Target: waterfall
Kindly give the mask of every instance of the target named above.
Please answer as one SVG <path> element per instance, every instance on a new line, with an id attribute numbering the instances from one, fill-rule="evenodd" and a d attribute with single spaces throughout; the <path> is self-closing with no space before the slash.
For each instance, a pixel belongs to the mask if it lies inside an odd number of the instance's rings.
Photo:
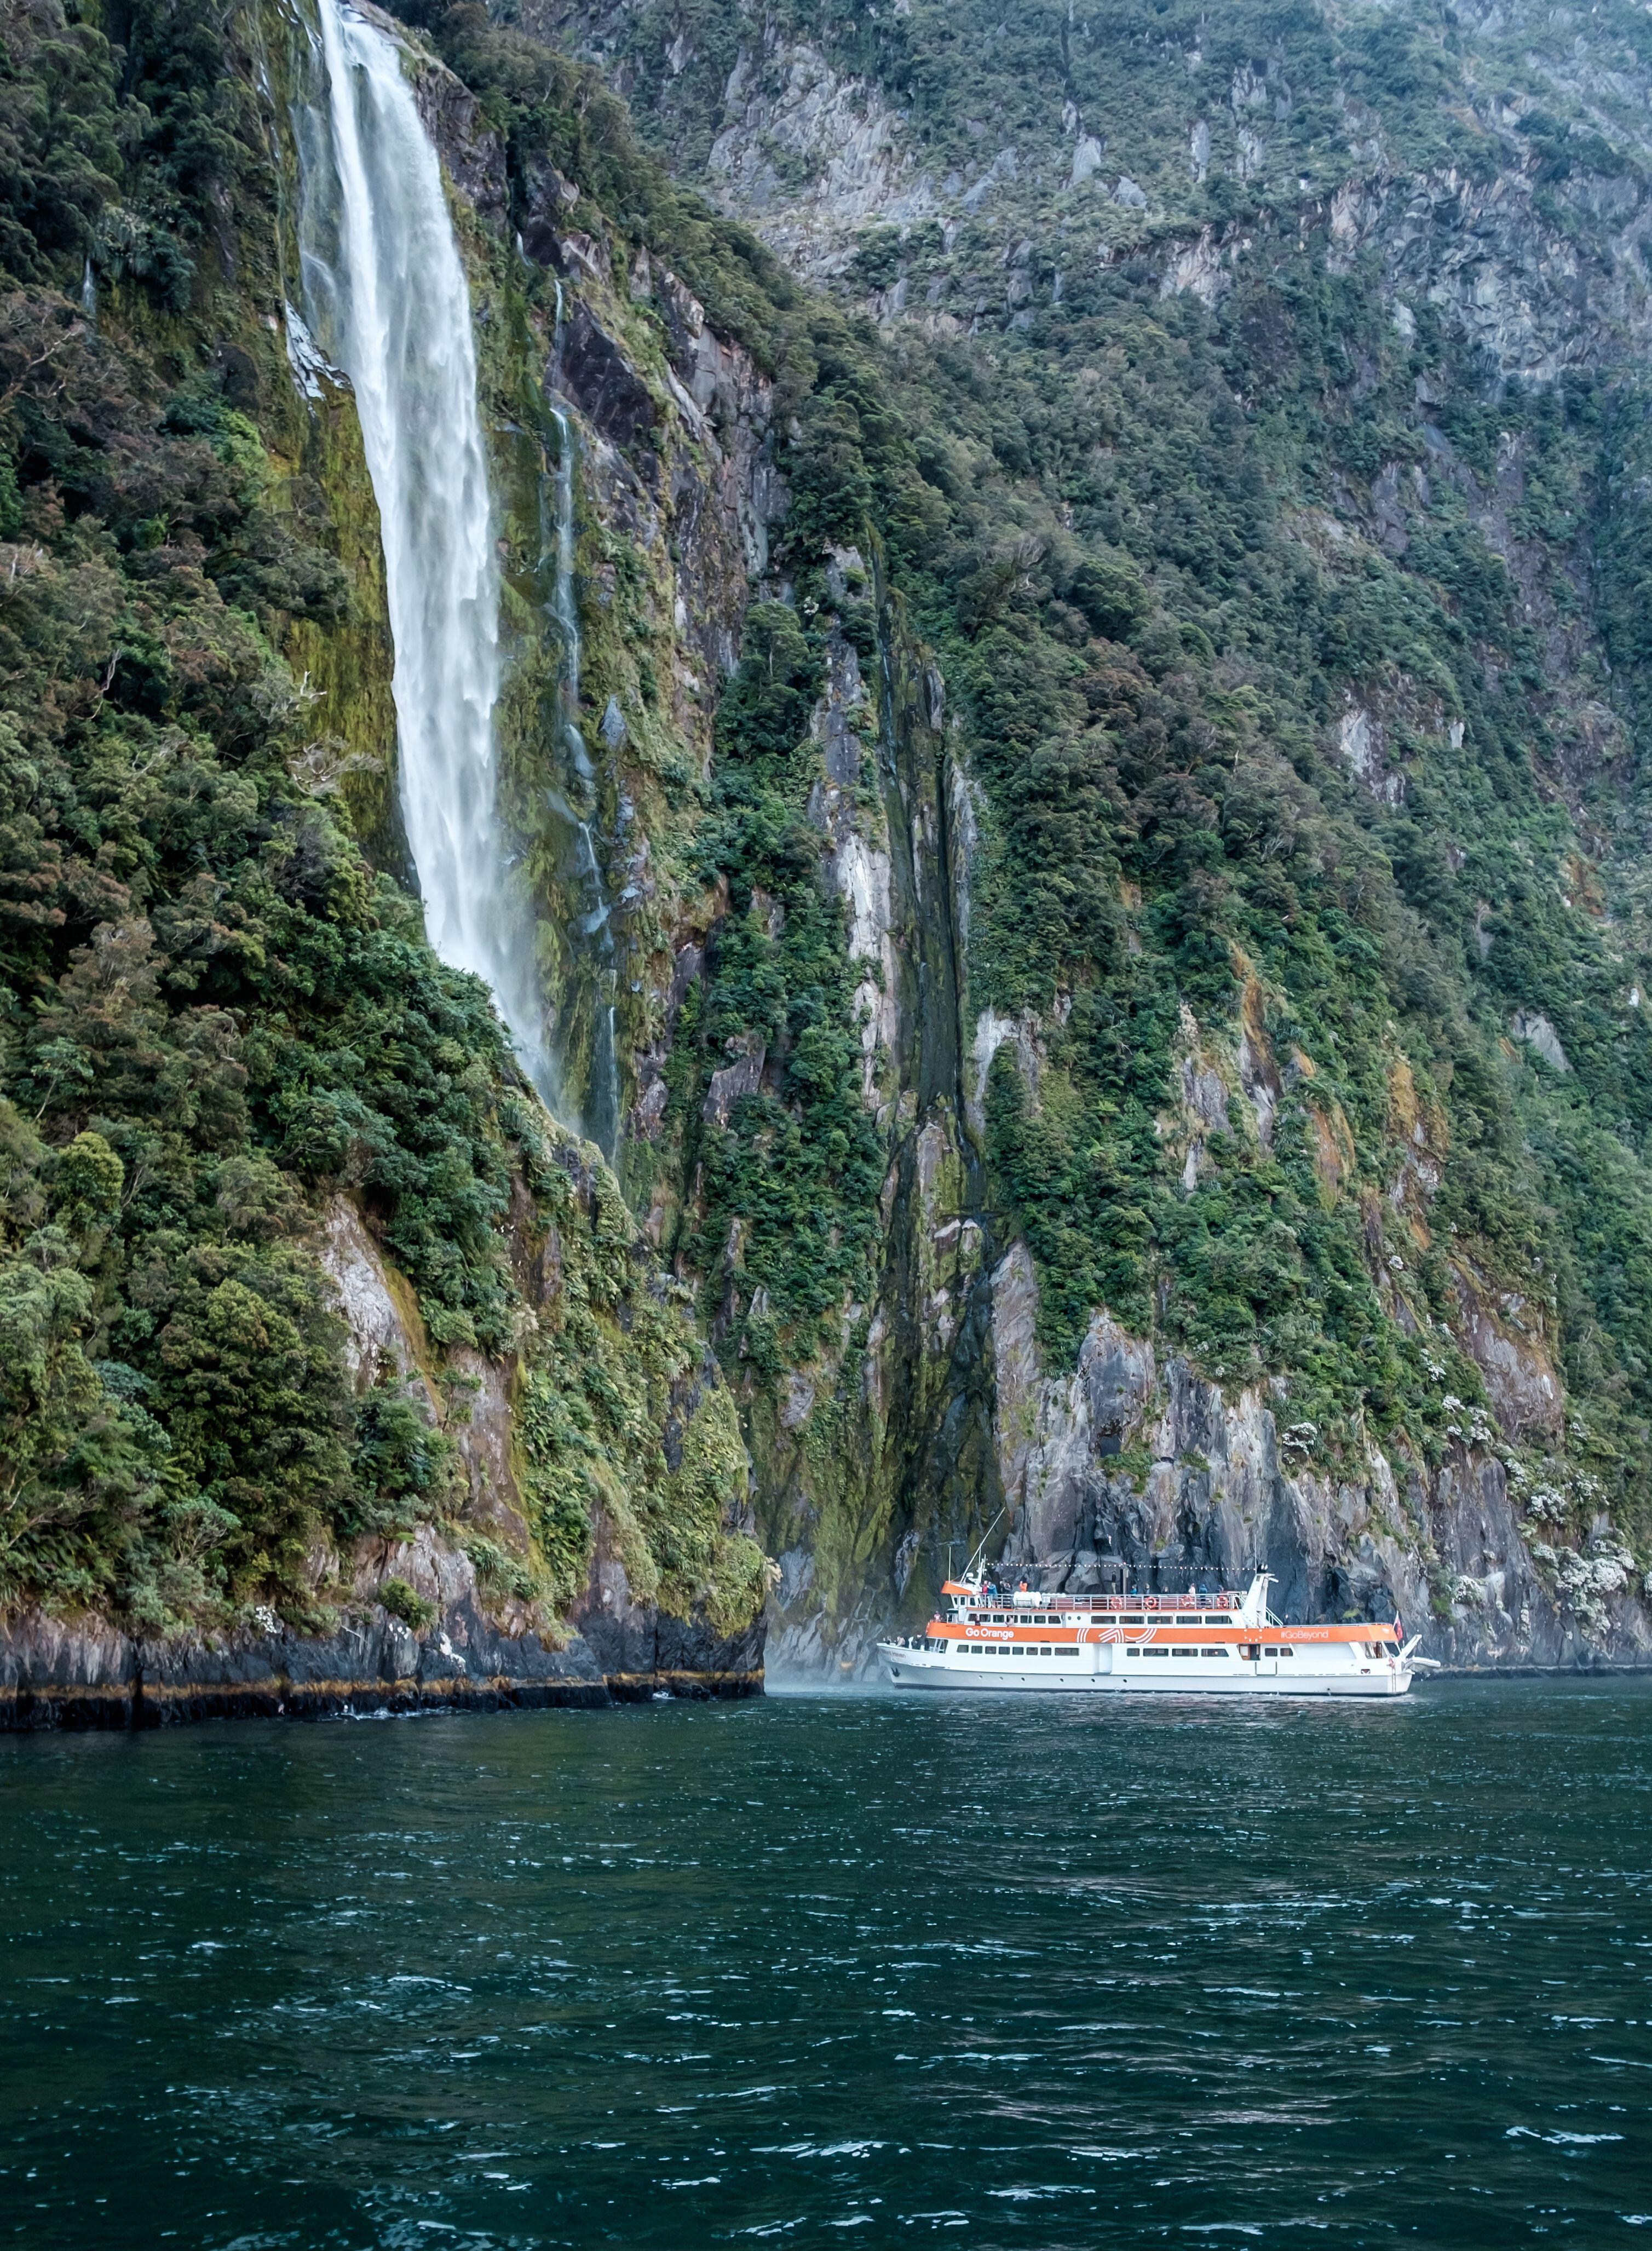
<path id="1" fill-rule="evenodd" d="M 553 1110 L 559 1096 L 533 952 L 532 921 L 496 815 L 499 583 L 469 288 L 447 204 L 438 158 L 421 121 L 395 44 L 339 0 L 316 0 L 324 92 L 295 112 L 301 176 L 300 235 L 306 315 L 323 351 L 351 377 L 381 527 L 392 637 L 401 809 L 432 945 L 446 962 L 479 975 L 490 986 L 523 1063 Z"/>

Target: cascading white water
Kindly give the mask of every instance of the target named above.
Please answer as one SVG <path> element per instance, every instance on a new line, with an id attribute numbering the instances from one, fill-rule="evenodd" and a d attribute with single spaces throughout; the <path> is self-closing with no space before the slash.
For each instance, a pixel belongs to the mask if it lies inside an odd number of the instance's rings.
<path id="1" fill-rule="evenodd" d="M 401 809 L 432 945 L 446 962 L 476 973 L 490 985 L 524 1065 L 554 1109 L 559 1096 L 532 949 L 531 912 L 516 881 L 496 810 L 499 585 L 469 289 L 443 190 L 441 170 L 393 42 L 338 0 L 316 0 L 323 91 L 295 114 L 301 171 L 301 246 L 307 315 L 318 343 L 351 380 L 381 528 L 392 640 Z"/>

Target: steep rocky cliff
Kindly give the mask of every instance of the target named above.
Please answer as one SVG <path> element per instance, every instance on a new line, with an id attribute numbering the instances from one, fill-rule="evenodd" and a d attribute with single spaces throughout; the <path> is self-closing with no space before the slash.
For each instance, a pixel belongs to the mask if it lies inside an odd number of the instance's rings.
<path id="1" fill-rule="evenodd" d="M 302 319 L 295 145 L 315 94 L 314 25 L 302 10 L 127 18 L 124 92 L 103 32 L 47 9 L 11 17 L 13 197 L 6 321 L 8 601 L 5 1184 L 0 1215 L 6 1468 L 0 1493 L 0 1722 L 140 1724 L 212 1714 L 748 1693 L 760 1685 L 766 1579 L 732 1395 L 598 1149 L 547 1117 L 510 1054 L 482 987 L 438 965 L 422 940 L 398 800 L 384 561 L 351 391 Z M 726 662 L 774 499 L 739 384 L 762 384 L 668 274 L 679 383 L 652 333 L 638 374 L 592 312 L 521 277 L 594 251 L 566 218 L 579 194 L 545 164 L 518 245 L 507 227 L 503 145 L 460 80 L 410 48 L 406 64 L 455 194 L 486 357 L 513 696 L 503 718 L 509 779 L 545 916 L 547 984 L 576 1124 L 593 1109 L 592 1020 L 618 998 L 607 901 L 636 979 L 622 1008 L 639 1046 L 670 990 L 670 934 L 694 916 L 680 868 L 649 862 L 707 756 L 691 665 Z M 583 604 L 570 606 L 554 520 L 578 444 Z M 583 641 L 602 777 L 559 723 Z M 668 516 L 693 567 L 677 603 L 663 558 Z M 552 412 L 565 363 L 585 419 Z M 170 267 L 149 246 L 165 212 L 177 235 Z"/>
<path id="2" fill-rule="evenodd" d="M 869 1289 L 848 1304 L 842 1347 L 745 1387 L 765 1532 L 782 1561 L 781 1650 L 858 1658 L 870 1624 L 932 1585 L 941 1543 L 1008 1510 L 1007 1559 L 1052 1583 L 1091 1584 L 1099 1553 L 1229 1571 L 1265 1555 L 1291 1604 L 1370 1615 L 1396 1599 L 1454 1662 L 1637 1661 L 1649 1650 L 1640 1272 L 1646 1230 L 1642 627 L 1646 31 L 1635 11 L 1204 12 L 957 10 L 541 3 L 515 17 L 600 67 L 681 176 L 882 328 L 880 359 L 947 533 L 897 534 L 894 575 L 933 641 L 927 649 L 860 551 L 829 566 L 814 817 L 858 963 L 865 1084 L 888 1157 Z M 1024 825 L 1029 771 L 1084 737 L 1050 683 L 1072 649 L 1112 770 L 1091 815 L 1121 841 L 1095 872 L 1117 903 L 1100 945 L 1079 928 L 1017 948 L 1002 918 L 1037 919 L 1055 868 Z M 1232 961 L 1211 986 L 1183 937 L 1148 1021 L 1140 961 L 1160 949 L 1178 858 L 1186 908 Z M 1346 973 L 1350 926 L 1370 932 L 1382 996 L 1362 1028 L 1307 957 L 1328 939 Z M 1119 1140 L 1133 1088 L 1094 1059 L 1099 1015 L 1156 1049 L 1134 1150 Z M 998 625 L 1018 692 L 1044 704 L 1026 731 L 970 661 Z M 1173 786 L 1220 847 L 1211 881 L 1152 800 Z M 1144 721 L 1208 744 L 1157 765 L 1131 742 Z M 856 806 L 857 713 L 878 747 L 878 807 Z M 1345 924 L 1300 880 L 1305 848 L 1339 897 Z M 846 647 L 841 612 L 861 598 L 875 641 Z M 1307 632 L 1281 634 L 1281 613 L 1314 585 Z M 1325 1278 L 1275 1293 L 1269 1262 Z M 1292 870 L 1273 888 L 1235 865 L 1259 858 Z M 1183 676 L 1146 619 L 1171 620 Z M 1505 1182 L 1536 1224 L 1495 1212 Z"/>
<path id="3" fill-rule="evenodd" d="M 746 1687 L 773 1656 L 851 1671 L 978 1538 L 1044 1583 L 1087 1587 L 1115 1555 L 1151 1576 L 1271 1565 L 1288 1610 L 1406 1617 L 1460 1664 L 1644 1662 L 1652 1407 L 1652 1059 L 1645 1031 L 1643 212 L 1641 18 L 1145 13 L 692 5 L 596 10 L 546 3 L 492 26 L 475 6 L 388 17 L 442 160 L 472 286 L 504 575 L 503 816 L 532 902 L 564 1128 L 526 1094 L 477 994 L 431 963 L 406 906 L 381 560 L 350 391 L 302 321 L 294 128 L 312 70 L 302 11 L 107 24 L 128 64 L 48 10 L 17 18 L 25 80 L 73 80 L 88 140 L 141 97 L 23 251 L 8 335 L 14 683 L 44 679 L 61 573 L 112 569 L 121 591 L 34 712 L 14 685 L 7 1315 L 23 1347 L 9 1428 L 31 1434 L 8 1506 L 9 1702 L 39 1717 Z M 249 1337 L 280 1315 L 294 1373 L 278 1398 L 249 1382 Z M 206 1437 L 213 1402 L 253 1400 L 255 1439 Z M 191 828 L 152 778 L 189 741 Z M 188 271 L 154 248 L 172 213 Z"/>

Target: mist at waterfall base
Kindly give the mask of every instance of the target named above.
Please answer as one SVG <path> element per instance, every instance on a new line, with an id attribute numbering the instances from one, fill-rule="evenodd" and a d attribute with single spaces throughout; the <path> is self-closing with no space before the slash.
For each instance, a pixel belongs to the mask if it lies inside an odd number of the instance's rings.
<path id="1" fill-rule="evenodd" d="M 1038 2251 L 1162 2242 L 1504 2247 L 1541 2238 L 1602 2245 L 1652 2225 L 1652 1679 L 1432 1680 L 1397 1706 L 1256 1709 L 854 1695 L 358 1724 L 222 1724 L 128 1737 L 0 1738 L 4 1806 L 0 2240 L 134 2251 L 315 2251 L 335 2247 L 698 2247 L 760 2239 L 801 2246 L 947 2239 Z"/>
<path id="2" fill-rule="evenodd" d="M 489 983 L 524 1066 L 554 1113 L 570 1119 L 535 957 L 532 909 L 498 817 L 499 576 L 469 287 L 443 190 L 441 170 L 393 41 L 337 0 L 316 0 L 321 92 L 294 114 L 301 180 L 301 239 L 306 316 L 321 350 L 351 378 L 380 520 L 391 629 L 401 810 L 431 942 L 441 957 Z M 573 579 L 572 444 L 562 417 L 555 607 L 564 655 L 563 731 L 590 772 L 578 727 L 578 625 Z M 617 1062 L 610 1006 L 594 1059 L 590 1128 L 611 1155 L 618 1135 Z M 589 824 L 581 824 L 600 917 L 596 969 L 612 994 L 613 941 Z"/>

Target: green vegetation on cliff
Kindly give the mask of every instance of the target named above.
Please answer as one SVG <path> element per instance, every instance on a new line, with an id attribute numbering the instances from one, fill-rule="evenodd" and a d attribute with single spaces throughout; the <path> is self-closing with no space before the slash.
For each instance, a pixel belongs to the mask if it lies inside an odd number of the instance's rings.
<path id="1" fill-rule="evenodd" d="M 634 1588 L 682 1614 L 707 1602 L 719 1631 L 743 1626 L 761 1598 L 760 1555 L 734 1526 L 744 1506 L 744 1458 L 725 1398 L 699 1382 L 692 1326 L 656 1281 L 614 1190 L 522 1092 L 485 989 L 431 954 L 415 903 L 362 856 L 335 783 L 337 744 L 317 733 L 317 689 L 295 676 L 282 651 L 383 628 L 343 571 L 324 497 L 279 469 L 262 432 L 285 443 L 298 408 L 263 301 L 280 255 L 278 178 L 253 96 L 252 22 L 196 1 L 92 21 L 44 4 L 5 10 L 0 100 L 0 1606 L 101 1607 L 150 1634 L 273 1601 L 298 1624 L 326 1615 L 328 1549 L 438 1517 L 462 1538 L 454 1447 L 475 1352 L 519 1367 L 526 1552 L 475 1534 L 484 1587 L 566 1607 L 582 1590 L 600 1506 L 621 1527 Z M 428 1383 L 357 1388 L 315 1244 L 322 1216 L 349 1198 L 413 1292 Z M 554 1285 L 531 1313 L 517 1270 L 539 1271 L 555 1238 Z"/>
<path id="2" fill-rule="evenodd" d="M 811 1443 L 850 1430 L 875 1306 L 918 1329 L 891 1246 L 910 1208 L 914 1078 L 899 1086 L 857 1019 L 872 964 L 827 876 L 821 697 L 858 674 L 859 842 L 893 851 L 900 710 L 922 691 L 964 848 L 932 839 L 912 911 L 961 918 L 944 991 L 913 975 L 958 1129 L 942 1153 L 949 1218 L 981 1242 L 1024 1236 L 1039 1278 L 1038 1342 L 1063 1367 L 1101 1308 L 1229 1385 L 1261 1382 L 1326 1469 L 1359 1466 L 1371 1437 L 1424 1465 L 1490 1406 L 1581 1512 L 1644 1527 L 1652 1432 L 1652 1040 L 1642 782 L 1649 418 L 1638 373 L 1537 332 L 1524 373 L 1502 364 L 1460 299 L 1403 263 L 1397 180 L 1423 197 L 1421 232 L 1527 229 L 1590 274 L 1650 190 L 1639 158 L 1496 49 L 1495 87 L 1447 14 L 1129 8 L 1079 24 L 1063 3 L 904 13 L 791 1 L 753 67 L 753 114 L 791 85 L 788 41 L 836 73 L 842 130 L 896 116 L 915 201 L 821 254 L 830 153 L 727 113 L 749 11 L 733 3 L 523 15 L 630 43 L 635 94 L 681 168 L 795 221 L 815 289 L 635 142 L 624 107 L 587 66 L 477 8 L 405 9 L 496 135 L 505 207 L 491 246 L 475 251 L 484 359 L 515 431 L 522 491 L 543 502 L 550 416 L 526 370 L 545 328 L 550 276 L 512 268 L 513 231 L 576 187 L 580 258 L 656 408 L 667 391 L 663 267 L 769 382 L 785 519 L 718 690 L 708 772 L 673 738 L 658 646 L 623 637 L 664 601 L 581 497 L 588 697 L 625 689 L 628 746 L 600 800 L 617 837 L 624 790 L 681 902 L 693 893 L 698 973 L 666 1044 L 663 994 L 683 935 L 640 906 L 621 1026 L 658 1051 L 668 1098 L 645 1162 L 686 1290 L 654 1277 L 607 1175 L 588 1174 L 516 1086 L 486 995 L 422 944 L 416 909 L 397 881 L 370 506 L 348 445 L 299 427 L 273 311 L 281 264 L 280 169 L 254 99 L 251 20 L 183 1 L 80 21 L 54 0 L 7 13 L 0 75 L 0 1598 L 111 1603 L 141 1624 L 316 1599 L 317 1542 L 387 1530 L 455 1507 L 455 1416 L 439 1428 L 395 1386 L 358 1392 L 314 1249 L 319 1216 L 345 1196 L 406 1279 L 450 1405 L 474 1352 L 509 1364 L 531 1554 L 461 1525 L 485 1583 L 566 1606 L 600 1520 L 635 1590 L 730 1624 L 760 1596 L 730 1399 L 699 1356 L 688 1299 L 768 1430 L 788 1377 L 827 1374 Z M 559 924 L 543 551 L 511 498 L 509 629 L 526 658 L 510 690 L 511 799 Z"/>
<path id="3" fill-rule="evenodd" d="M 623 67 L 645 128 L 677 166 L 836 279 L 836 310 L 799 292 L 771 342 L 790 407 L 786 559 L 805 619 L 822 606 L 821 543 L 874 549 L 949 683 L 956 754 L 977 797 L 968 1003 L 1008 1026 L 983 1091 L 993 1197 L 1036 1257 L 1042 1344 L 1059 1365 L 1102 1306 L 1230 1383 L 1274 1378 L 1325 1464 L 1358 1462 L 1366 1430 L 1426 1463 L 1487 1403 L 1512 1436 L 1570 1458 L 1583 1515 L 1609 1496 L 1630 1526 L 1650 1522 L 1652 1070 L 1644 893 L 1646 392 L 1608 281 L 1611 237 L 1649 194 L 1645 156 L 1565 96 L 1546 30 L 1466 34 L 1449 9 L 1123 8 L 1078 18 L 1056 0 L 1001 17 L 987 3 L 891 9 L 674 3 L 635 11 L 547 3 L 524 16 Z M 1552 257 L 1588 274 L 1572 299 L 1470 297 L 1454 263 L 1459 236 L 1531 274 Z M 766 1035 L 745 954 L 705 991 L 719 1043 Z M 1649 49 L 1643 17 L 1618 7 L 1593 31 L 1621 73 L 1600 96 L 1623 104 Z M 884 223 L 833 170 L 848 134 L 899 215 Z M 744 1213 L 746 1271 L 790 1239 L 774 1198 Z M 714 1259 L 729 1228 L 722 1208 L 696 1255 Z M 853 1208 L 822 1199 L 818 1224 L 843 1230 Z M 725 719 L 722 787 L 740 771 Z"/>

